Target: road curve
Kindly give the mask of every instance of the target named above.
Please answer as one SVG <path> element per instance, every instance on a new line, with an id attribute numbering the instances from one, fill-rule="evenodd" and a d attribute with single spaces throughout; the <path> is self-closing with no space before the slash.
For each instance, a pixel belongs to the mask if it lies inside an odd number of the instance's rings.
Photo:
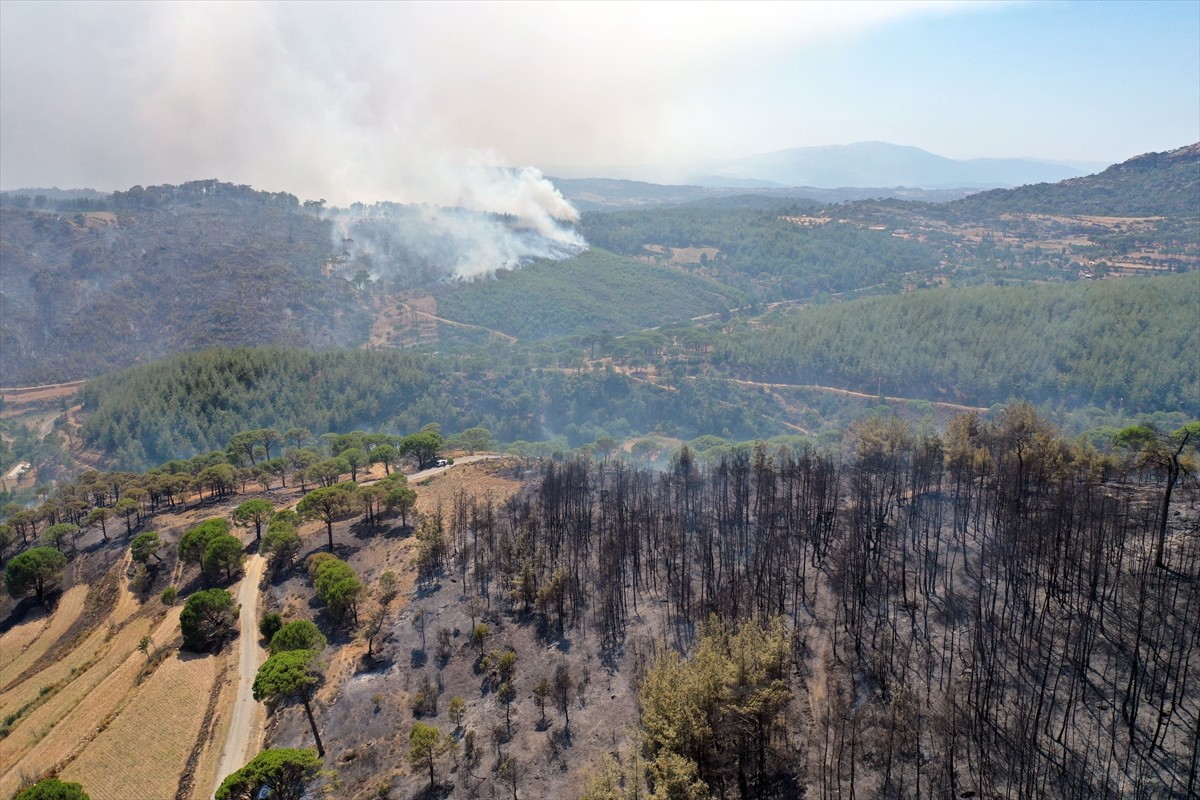
<path id="1" fill-rule="evenodd" d="M 227 776 L 247 763 L 257 752 L 259 741 L 251 741 L 252 731 L 261 730 L 261 724 L 254 724 L 264 712 L 261 704 L 254 700 L 252 688 L 258 668 L 267 655 L 259 644 L 258 611 L 261 581 L 265 567 L 265 558 L 258 553 L 247 558 L 243 578 L 238 587 L 236 599 L 240 606 L 239 664 L 237 680 L 237 691 L 231 722 L 220 757 L 213 793 Z M 252 746 L 255 752 L 249 752 Z"/>

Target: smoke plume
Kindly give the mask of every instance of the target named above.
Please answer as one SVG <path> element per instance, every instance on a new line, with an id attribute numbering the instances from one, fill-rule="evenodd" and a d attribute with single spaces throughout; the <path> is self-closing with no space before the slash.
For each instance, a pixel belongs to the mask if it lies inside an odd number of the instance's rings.
<path id="1" fill-rule="evenodd" d="M 386 202 L 366 206 L 359 204 L 330 212 L 338 242 L 344 249 L 350 273 L 364 268 L 374 280 L 398 280 L 402 286 L 445 280 L 466 280 L 493 274 L 498 270 L 513 269 L 533 259 L 564 259 L 580 253 L 588 246 L 572 224 L 578 220 L 578 213 L 540 172 L 533 168 L 510 169 L 477 167 L 459 170 L 440 199 L 443 204 L 425 203 L 409 205 Z"/>

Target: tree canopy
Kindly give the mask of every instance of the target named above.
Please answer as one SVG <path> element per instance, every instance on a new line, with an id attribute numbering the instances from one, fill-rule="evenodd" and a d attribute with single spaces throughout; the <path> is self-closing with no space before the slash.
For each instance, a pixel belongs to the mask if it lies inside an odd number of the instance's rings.
<path id="1" fill-rule="evenodd" d="M 261 752 L 244 766 L 225 778 L 215 795 L 216 800 L 256 800 L 262 787 L 268 787 L 272 800 L 302 800 L 309 785 L 316 776 L 321 766 L 321 759 L 314 750 L 307 749 L 271 748 Z"/>
<path id="2" fill-rule="evenodd" d="M 266 499 L 255 498 L 244 502 L 237 506 L 232 513 L 233 522 L 242 527 L 254 527 L 256 540 L 261 540 L 262 526 L 269 522 L 275 510 L 275 505 Z"/>
<path id="3" fill-rule="evenodd" d="M 130 546 L 131 556 L 135 562 L 146 564 L 152 556 L 159 561 L 158 551 L 163 544 L 159 535 L 156 531 L 145 531 L 134 538 Z"/>
<path id="4" fill-rule="evenodd" d="M 40 602 L 45 603 L 47 592 L 57 585 L 62 576 L 66 563 L 66 557 L 57 549 L 50 547 L 35 547 L 18 554 L 9 560 L 5 567 L 5 580 L 7 591 L 15 598 L 19 598 L 32 590 Z"/>
<path id="5" fill-rule="evenodd" d="M 193 563 L 198 565 L 202 564 L 209 543 L 218 536 L 228 534 L 230 527 L 228 520 L 221 518 L 211 518 L 190 529 L 182 536 L 177 547 L 180 560 Z"/>
<path id="6" fill-rule="evenodd" d="M 14 796 L 13 800 L 90 800 L 89 796 L 84 790 L 80 783 L 62 781 L 56 778 L 51 777 L 42 780 L 20 791 Z"/>
<path id="7" fill-rule="evenodd" d="M 272 655 L 291 650 L 307 650 L 318 653 L 326 647 L 327 639 L 311 620 L 294 620 L 283 625 L 271 638 L 269 648 Z"/>
<path id="8" fill-rule="evenodd" d="M 206 544 L 202 561 L 202 568 L 205 574 L 211 576 L 224 571 L 226 580 L 232 580 L 233 574 L 236 570 L 240 569 L 245 559 L 245 555 L 242 542 L 236 537 L 229 534 L 217 534 Z"/>
<path id="9" fill-rule="evenodd" d="M 340 621 L 349 614 L 356 625 L 358 603 L 365 589 L 363 584 L 351 566 L 344 561 L 330 556 L 316 563 L 311 573 L 317 597 L 329 607 L 331 614 Z"/>
<path id="10" fill-rule="evenodd" d="M 318 756 L 324 756 L 324 749 L 311 707 L 312 690 L 320 682 L 320 671 L 316 660 L 317 654 L 311 650 L 284 650 L 270 656 L 259 668 L 253 686 L 253 695 L 256 700 L 275 703 L 299 698 L 304 708 L 317 746 Z"/>
<path id="11" fill-rule="evenodd" d="M 214 588 L 197 592 L 189 597 L 180 613 L 180 626 L 186 648 L 197 651 L 203 651 L 218 643 L 234 629 L 237 610 L 232 596 L 226 589 Z"/>
<path id="12" fill-rule="evenodd" d="M 306 519 L 316 519 L 326 523 L 329 553 L 333 553 L 333 522 L 339 519 L 352 516 L 356 509 L 354 499 L 357 486 L 351 482 L 317 488 L 305 495 L 296 506 L 297 512 Z"/>
<path id="13" fill-rule="evenodd" d="M 410 732 L 409 763 L 416 769 L 429 769 L 429 785 L 431 789 L 435 784 L 435 768 L 438 757 L 448 749 L 449 742 L 437 727 L 419 722 L 414 722 Z"/>

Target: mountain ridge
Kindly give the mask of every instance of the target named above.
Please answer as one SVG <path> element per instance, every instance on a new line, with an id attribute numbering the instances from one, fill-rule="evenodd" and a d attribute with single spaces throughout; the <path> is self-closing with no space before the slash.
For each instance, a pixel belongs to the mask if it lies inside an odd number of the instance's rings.
<path id="1" fill-rule="evenodd" d="M 914 146 L 875 141 L 837 145 L 796 147 L 726 159 L 704 159 L 689 163 L 632 165 L 604 167 L 547 167 L 544 171 L 574 179 L 601 179 L 630 180 L 667 185 L 692 185 L 708 188 L 742 188 L 877 189 L 881 187 L 930 190 L 1002 188 L 1081 176 L 1105 168 L 1105 162 L 1057 161 L 1052 159 L 987 157 L 955 160 Z"/>
<path id="2" fill-rule="evenodd" d="M 917 147 L 874 141 L 840 145 L 791 148 L 749 156 L 728 162 L 715 173 L 714 180 L 726 177 L 744 180 L 754 178 L 793 186 L 848 187 L 886 186 L 932 189 L 968 188 L 1002 188 L 1031 183 L 1056 181 L 1079 176 L 1086 172 L 1075 166 L 1041 159 L 1021 158 L 950 159 Z"/>
<path id="3" fill-rule="evenodd" d="M 1193 218 L 1200 214 L 1200 142 L 1165 151 L 1141 154 L 1112 165 L 1098 173 L 1053 183 L 1044 183 L 981 192 L 952 203 L 951 207 L 994 213 L 1014 212 L 1125 215 L 1132 216 L 1177 214 Z"/>

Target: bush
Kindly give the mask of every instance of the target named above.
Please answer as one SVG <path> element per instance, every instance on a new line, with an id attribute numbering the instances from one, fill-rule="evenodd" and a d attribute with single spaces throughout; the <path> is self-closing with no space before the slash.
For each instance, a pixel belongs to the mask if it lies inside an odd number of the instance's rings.
<path id="1" fill-rule="evenodd" d="M 284 625 L 282 615 L 278 612 L 267 612 L 262 617 L 259 623 L 259 631 L 264 640 L 270 642 L 275 634 Z"/>
<path id="2" fill-rule="evenodd" d="M 47 593 L 57 585 L 62 576 L 66 563 L 66 558 L 62 553 L 51 547 L 35 547 L 21 553 L 9 560 L 5 568 L 5 580 L 8 591 L 12 597 L 18 598 L 33 590 L 40 602 L 45 602 Z"/>
<path id="3" fill-rule="evenodd" d="M 223 589 L 210 589 L 198 592 L 189 597 L 180 615 L 180 625 L 184 640 L 184 647 L 194 651 L 204 651 L 219 643 L 234 627 L 237 608 L 230 593 Z"/>
<path id="4" fill-rule="evenodd" d="M 64 782 L 54 778 L 46 778 L 16 794 L 13 800 L 89 800 L 89 796 L 84 792 L 81 784 L 73 782 Z"/>
<path id="5" fill-rule="evenodd" d="M 282 626 L 273 636 L 270 641 L 270 653 L 274 655 L 281 652 L 291 650 L 310 650 L 318 653 L 326 647 L 327 640 L 314 623 L 308 620 L 295 620 Z"/>

